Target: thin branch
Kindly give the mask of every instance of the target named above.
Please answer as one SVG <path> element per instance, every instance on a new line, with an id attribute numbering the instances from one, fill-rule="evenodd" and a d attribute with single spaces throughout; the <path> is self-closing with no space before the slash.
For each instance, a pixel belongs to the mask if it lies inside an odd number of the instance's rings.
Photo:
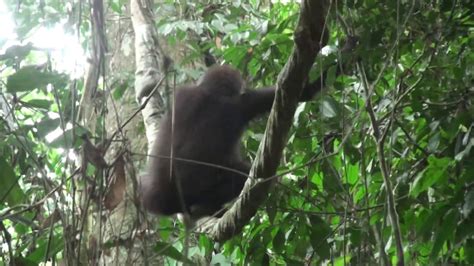
<path id="1" fill-rule="evenodd" d="M 396 210 L 393 189 L 390 177 L 390 173 L 387 167 L 385 158 L 383 137 L 380 131 L 378 122 L 373 107 L 369 90 L 372 91 L 372 89 L 375 84 L 369 85 L 364 69 L 361 63 L 359 61 L 357 64 L 362 80 L 367 97 L 366 104 L 366 109 L 372 126 L 374 139 L 376 143 L 377 153 L 379 165 L 383 178 L 386 189 L 388 212 L 392 226 L 392 229 L 397 249 L 398 265 L 404 265 L 404 259 L 403 246 L 398 214 Z"/>

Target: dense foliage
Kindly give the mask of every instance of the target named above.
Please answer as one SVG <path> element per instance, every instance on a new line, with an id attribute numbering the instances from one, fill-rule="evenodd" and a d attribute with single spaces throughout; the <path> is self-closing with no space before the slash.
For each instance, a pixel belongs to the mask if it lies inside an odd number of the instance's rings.
<path id="1" fill-rule="evenodd" d="M 325 91 L 314 100 L 299 106 L 280 170 L 281 176 L 265 204 L 241 234 L 219 246 L 202 234 L 192 234 L 189 255 L 222 264 L 267 264 L 314 265 L 330 261 L 336 265 L 384 263 L 397 263 L 396 241 L 387 201 L 387 179 L 392 188 L 406 264 L 474 264 L 474 157 L 471 150 L 474 145 L 474 2 L 465 0 L 423 1 L 367 1 L 347 0 L 331 2 L 327 19 L 331 37 L 329 51 L 334 51 L 347 35 L 358 36 L 359 42 L 348 68 L 339 76 L 334 66 L 329 68 Z M 14 46 L 1 38 L 0 77 L 0 238 L 4 264 L 15 261 L 21 265 L 33 265 L 48 259 L 59 260 L 65 256 L 68 243 L 89 241 L 86 233 L 96 229 L 85 228 L 87 212 L 76 194 L 94 184 L 98 192 L 103 185 L 76 178 L 75 156 L 82 142 L 79 137 L 86 131 L 76 120 L 83 81 L 61 72 L 51 55 L 52 51 L 38 48 L 27 39 L 39 27 L 52 27 L 59 24 L 68 32 L 75 32 L 85 50 L 89 49 L 90 28 L 88 2 L 62 4 L 62 1 L 13 1 L 9 6 L 15 20 L 17 39 L 23 41 Z M 182 48 L 184 56 L 175 62 L 180 80 L 197 78 L 203 72 L 202 59 L 206 54 L 239 68 L 255 87 L 274 83 L 293 46 L 292 36 L 299 9 L 299 4 L 262 1 L 177 1 L 168 0 L 156 6 L 157 30 L 165 41 L 164 49 Z M 157 227 L 162 240 L 154 250 L 164 253 L 169 264 L 182 259 L 183 235 L 182 225 L 170 219 L 162 219 Z M 246 135 L 243 145 L 249 158 L 253 158 L 261 139 L 264 121 L 258 121 Z M 124 92 L 132 87 L 99 85 L 99 90 L 109 93 L 121 104 L 134 104 Z M 133 84 L 132 72 L 123 75 L 123 69 L 116 69 L 104 77 L 104 84 Z M 112 0 L 105 4 L 107 15 L 127 19 L 126 2 Z M 337 52 L 318 58 L 319 66 L 341 60 Z M 127 53 L 126 40 L 119 44 L 109 39 L 115 53 Z M 92 213 L 100 209 L 101 200 L 86 205 Z M 315 66 L 311 79 L 317 77 L 322 69 Z M 106 20 L 110 29 L 119 20 Z M 103 136 L 105 130 L 97 126 L 98 135 Z M 89 167 L 88 174 L 94 175 L 94 167 Z M 103 245 L 104 250 L 113 245 L 108 242 Z M 104 126 L 104 121 L 99 119 L 96 124 Z M 139 155 L 146 152 L 131 150 Z"/>

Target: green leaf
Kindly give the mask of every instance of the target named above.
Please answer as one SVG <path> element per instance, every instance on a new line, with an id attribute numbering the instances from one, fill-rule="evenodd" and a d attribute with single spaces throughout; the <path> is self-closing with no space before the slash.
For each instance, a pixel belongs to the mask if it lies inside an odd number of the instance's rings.
<path id="1" fill-rule="evenodd" d="M 50 101 L 41 99 L 33 99 L 26 102 L 22 102 L 25 107 L 38 108 L 48 110 L 50 110 L 51 105 L 54 104 Z"/>
<path id="2" fill-rule="evenodd" d="M 428 156 L 428 165 L 426 169 L 418 175 L 414 182 L 413 186 L 411 189 L 410 194 L 416 198 L 420 193 L 425 191 L 436 183 L 436 184 L 440 185 L 444 183 L 447 179 L 447 174 L 446 172 L 451 164 L 452 160 L 446 157 L 441 158 L 437 158 L 433 155 Z"/>
<path id="3" fill-rule="evenodd" d="M 12 75 L 8 76 L 7 81 L 7 92 L 11 93 L 27 91 L 31 91 L 37 88 L 45 88 L 49 84 L 57 84 L 65 81 L 65 76 L 61 74 L 41 71 L 34 66 L 27 66 L 22 68 Z"/>
<path id="4" fill-rule="evenodd" d="M 284 250 L 285 244 L 285 233 L 283 230 L 279 229 L 277 233 L 273 239 L 272 244 L 273 242 L 273 248 L 279 253 L 280 253 Z"/>
<path id="5" fill-rule="evenodd" d="M 351 185 L 355 185 L 359 179 L 359 169 L 358 165 L 354 165 L 350 164 L 347 167 L 346 172 L 347 182 Z"/>
<path id="6" fill-rule="evenodd" d="M 326 74 L 326 80 L 325 82 L 327 87 L 331 87 L 336 79 L 336 72 L 337 66 L 334 66 L 334 65 L 330 67 L 329 68 Z"/>
<path id="7" fill-rule="evenodd" d="M 204 250 L 205 254 L 211 254 L 213 250 L 213 245 L 212 241 L 205 235 L 203 234 L 199 236 L 199 248 Z"/>
<path id="8" fill-rule="evenodd" d="M 269 222 L 272 223 L 275 219 L 277 212 L 278 208 L 277 210 L 276 202 L 269 202 L 266 207 L 266 211 L 269 218 Z"/>
<path id="9" fill-rule="evenodd" d="M 440 136 L 439 132 L 437 132 L 430 138 L 427 146 L 427 150 L 430 152 L 436 152 L 439 146 L 440 142 Z"/>
<path id="10" fill-rule="evenodd" d="M 230 48 L 225 50 L 224 54 L 224 58 L 233 65 L 237 66 L 241 63 L 243 59 L 247 54 L 247 49 L 248 48 L 235 46 L 235 47 Z"/>
<path id="11" fill-rule="evenodd" d="M 350 240 L 352 244 L 356 246 L 360 246 L 362 239 L 362 230 L 359 228 L 351 228 L 348 230 L 350 233 Z"/>
<path id="12" fill-rule="evenodd" d="M 313 248 L 319 256 L 323 259 L 330 259 L 330 246 L 327 240 L 331 233 L 332 232 L 330 226 L 323 220 L 318 216 L 314 215 L 310 217 L 311 224 L 309 225 L 310 233 L 310 241 Z"/>
<path id="13" fill-rule="evenodd" d="M 459 244 L 468 239 L 474 235 L 474 225 L 473 227 L 474 221 L 474 215 L 471 219 L 471 217 L 463 220 L 456 228 L 455 241 L 456 244 Z"/>
<path id="14" fill-rule="evenodd" d="M 460 161 L 469 156 L 471 150 L 474 145 L 474 138 L 471 138 L 464 149 L 460 152 L 457 155 L 456 153 L 455 159 L 456 161 Z"/>
<path id="15" fill-rule="evenodd" d="M 216 29 L 221 32 L 225 32 L 224 23 L 222 16 L 216 16 L 216 19 L 212 20 L 210 24 Z"/>
<path id="16" fill-rule="evenodd" d="M 174 247 L 170 244 L 165 242 L 157 242 L 154 249 L 159 255 L 163 255 L 171 258 L 178 261 L 190 264 L 192 264 L 192 261 L 191 261 L 187 258 Z"/>
<path id="17" fill-rule="evenodd" d="M 210 263 L 212 265 L 218 265 L 223 266 L 228 265 L 232 265 L 228 259 L 222 254 L 217 254 L 213 256 L 212 255 L 212 259 Z"/>
<path id="18" fill-rule="evenodd" d="M 438 254 L 446 241 L 447 240 L 453 236 L 453 231 L 454 233 L 456 229 L 456 225 L 459 217 L 457 212 L 454 210 L 449 210 L 443 218 L 443 222 L 438 231 L 435 232 L 435 239 L 432 251 L 430 257 L 432 261 L 435 261 L 438 255 Z"/>
<path id="19" fill-rule="evenodd" d="M 110 1 L 108 1 L 109 5 L 112 10 L 118 14 L 122 14 L 123 13 L 121 9 L 121 5 L 120 1 L 114 0 Z"/>
<path id="20" fill-rule="evenodd" d="M 114 89 L 112 94 L 114 99 L 116 100 L 121 99 L 124 93 L 127 89 L 129 84 L 127 82 L 123 82 L 115 89 Z"/>
<path id="21" fill-rule="evenodd" d="M 462 210 L 463 210 L 463 214 L 465 217 L 469 217 L 472 212 L 472 211 L 474 208 L 474 189 L 471 189 L 471 190 L 467 192 L 464 198 L 464 202 Z"/>
<path id="22" fill-rule="evenodd" d="M 33 261 L 39 264 L 39 263 L 44 261 L 46 250 L 49 250 L 49 254 L 48 259 L 52 257 L 63 249 L 64 245 L 64 241 L 63 237 L 58 235 L 54 235 L 51 239 L 50 243 L 49 241 L 49 237 L 45 237 L 39 240 L 36 246 L 36 249 L 25 258 L 29 260 Z"/>
<path id="23" fill-rule="evenodd" d="M 19 257 L 15 257 L 14 259 L 15 263 L 14 265 L 29 266 L 37 266 L 38 264 L 38 262 L 34 262 L 25 258 L 21 257 L 21 254 Z M 4 264 L 0 263 L 0 265 L 7 265 L 5 264 Z"/>
<path id="24" fill-rule="evenodd" d="M 0 189 L 0 204 L 6 201 L 10 207 L 18 204 L 22 202 L 26 197 L 24 193 L 20 187 L 18 183 L 18 179 L 14 172 L 14 171 L 10 164 L 6 161 L 4 157 L 0 157 L 0 178 L 1 182 Z"/>
<path id="25" fill-rule="evenodd" d="M 322 117 L 326 119 L 331 119 L 336 117 L 337 115 L 338 117 L 338 104 L 333 98 L 329 97 L 324 97 L 324 99 L 322 99 L 321 104 L 320 110 L 322 114 Z"/>
<path id="26" fill-rule="evenodd" d="M 31 52 L 33 45 L 31 42 L 28 42 L 25 46 L 19 45 L 13 45 L 6 49 L 4 54 L 0 55 L 0 61 L 3 60 L 11 59 L 16 60 L 22 60 Z"/>
<path id="27" fill-rule="evenodd" d="M 467 262 L 472 265 L 473 263 L 474 265 L 474 240 L 470 239 L 468 240 L 467 240 L 465 245 L 464 246 L 466 257 Z"/>
<path id="28" fill-rule="evenodd" d="M 346 256 L 344 257 L 342 256 L 335 259 L 332 265 L 337 266 L 342 266 L 350 264 L 350 261 L 352 257 L 350 254 L 346 254 Z"/>

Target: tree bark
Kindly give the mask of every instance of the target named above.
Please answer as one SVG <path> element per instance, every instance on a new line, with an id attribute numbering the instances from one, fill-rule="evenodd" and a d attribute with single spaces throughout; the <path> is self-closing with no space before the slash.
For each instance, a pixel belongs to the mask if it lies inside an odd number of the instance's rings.
<path id="1" fill-rule="evenodd" d="M 155 28 L 155 23 L 153 19 L 153 13 L 151 9 L 152 3 L 146 0 L 131 0 L 131 17 L 135 35 L 135 54 L 136 62 L 135 85 L 135 92 L 136 98 L 139 103 L 143 102 L 150 96 L 149 101 L 142 111 L 148 143 L 149 151 L 153 146 L 154 138 L 157 134 L 159 122 L 159 119 L 164 112 L 165 108 L 165 101 L 163 100 L 162 93 L 154 93 L 154 95 L 149 95 L 157 85 L 163 79 L 169 61 L 162 51 L 161 47 L 158 40 L 158 35 Z"/>

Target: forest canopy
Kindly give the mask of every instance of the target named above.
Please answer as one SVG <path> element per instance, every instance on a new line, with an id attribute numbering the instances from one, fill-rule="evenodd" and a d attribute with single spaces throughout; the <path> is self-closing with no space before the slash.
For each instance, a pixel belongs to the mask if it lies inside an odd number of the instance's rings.
<path id="1" fill-rule="evenodd" d="M 414 265 L 439 264 L 474 265 L 474 111 L 474 2 L 466 0 L 418 1 L 363 0 L 291 1 L 266 0 L 232 1 L 139 1 L 135 0 L 23 1 L 0 0 L 0 265 L 101 265 L 175 265 L 179 264 L 222 265 Z M 196 84 L 211 65 L 229 64 L 241 73 L 247 88 L 259 88 L 277 85 L 277 94 L 271 114 L 260 117 L 245 130 L 240 146 L 242 156 L 254 164 L 243 194 L 228 205 L 229 210 L 221 219 L 207 219 L 205 226 L 190 225 L 175 217 L 154 216 L 141 207 L 138 181 L 146 172 L 147 156 L 156 138 L 161 116 L 173 108 L 174 94 L 187 84 Z M 320 92 L 309 101 L 297 104 L 293 93 L 319 80 Z M 212 144 L 212 138 L 195 140 Z M 352 41 L 350 49 L 343 48 Z"/>

